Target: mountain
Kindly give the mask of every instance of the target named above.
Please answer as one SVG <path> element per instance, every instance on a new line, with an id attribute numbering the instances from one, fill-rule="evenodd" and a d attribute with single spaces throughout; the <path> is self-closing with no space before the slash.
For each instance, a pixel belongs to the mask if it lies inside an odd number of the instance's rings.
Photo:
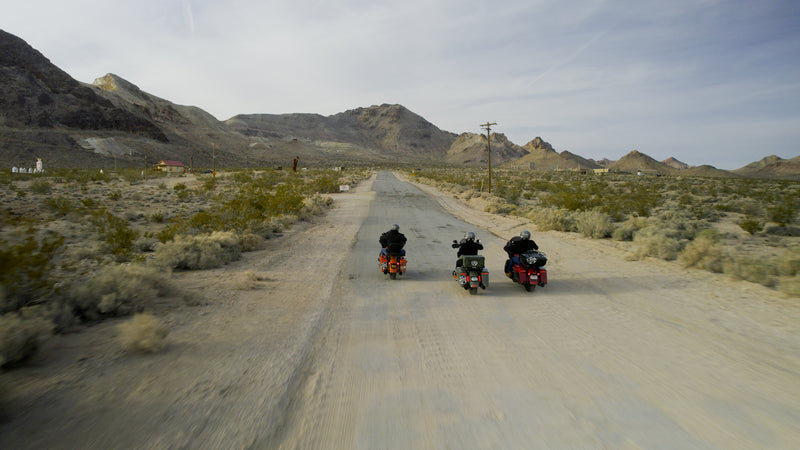
<path id="1" fill-rule="evenodd" d="M 540 137 L 536 137 L 522 147 L 529 152 L 528 154 L 520 158 L 509 163 L 508 166 L 523 167 L 531 167 L 537 170 L 555 170 L 589 168 L 599 168 L 600 166 L 593 162 L 567 151 L 563 151 L 559 153 L 555 151 L 551 144 L 545 141 Z"/>
<path id="2" fill-rule="evenodd" d="M 491 138 L 491 142 L 487 142 L 486 136 L 481 134 L 467 133 L 462 133 L 455 140 L 447 151 L 445 159 L 446 163 L 467 166 L 486 166 L 489 164 L 488 157 L 488 151 L 490 147 L 492 156 L 491 161 L 492 166 L 499 166 L 510 161 L 516 160 L 528 153 L 525 149 L 509 141 L 504 134 L 498 133 L 492 133 Z"/>
<path id="3" fill-rule="evenodd" d="M 401 105 L 382 104 L 353 109 L 327 117 L 317 114 L 241 114 L 222 122 L 198 107 L 179 105 L 147 93 L 122 77 L 110 73 L 87 84 L 76 81 L 20 38 L 0 30 L 0 160 L 8 166 L 29 167 L 40 157 L 48 167 L 142 167 L 163 159 L 178 160 L 197 167 L 234 167 L 287 165 L 298 155 L 304 164 L 320 165 L 383 164 L 481 166 L 488 165 L 486 136 L 472 133 L 457 134 L 442 130 Z M 606 167 L 622 171 L 699 176 L 731 176 L 730 172 L 707 166 L 689 167 L 674 158 L 659 162 L 636 150 L 617 161 L 604 160 L 596 162 L 566 151 L 556 152 L 552 145 L 538 137 L 520 147 L 498 132 L 491 136 L 492 165 L 511 167 L 532 167 L 543 170 Z M 792 179 L 800 179 L 800 157 L 787 160 L 772 156 L 733 171 L 740 176 Z"/>
<path id="4" fill-rule="evenodd" d="M 702 177 L 723 178 L 739 177 L 740 176 L 732 172 L 716 168 L 710 165 L 702 165 L 700 166 L 693 166 L 686 169 L 678 169 L 680 170 L 674 174 L 684 176 Z"/>
<path id="5" fill-rule="evenodd" d="M 661 162 L 675 169 L 688 169 L 689 165 L 685 163 L 680 161 L 673 157 L 671 157 Z"/>
<path id="6" fill-rule="evenodd" d="M 677 170 L 665 164 L 657 161 L 651 157 L 642 153 L 637 150 L 633 150 L 619 160 L 609 165 L 608 168 L 619 172 L 638 173 L 648 173 L 664 175 L 671 174 Z"/>
<path id="7" fill-rule="evenodd" d="M 800 156 L 787 160 L 774 155 L 771 155 L 758 161 L 749 164 L 741 168 L 731 171 L 734 173 L 742 176 L 760 178 L 775 178 L 800 180 Z"/>
<path id="8" fill-rule="evenodd" d="M 355 159 L 390 162 L 418 163 L 422 161 L 441 161 L 456 138 L 455 134 L 441 130 L 420 116 L 400 105 L 382 105 L 350 110 L 327 117 L 316 114 L 285 114 L 281 115 L 259 114 L 237 115 L 225 122 L 229 128 L 266 144 L 289 139 L 307 144 L 306 156 L 349 153 Z"/>

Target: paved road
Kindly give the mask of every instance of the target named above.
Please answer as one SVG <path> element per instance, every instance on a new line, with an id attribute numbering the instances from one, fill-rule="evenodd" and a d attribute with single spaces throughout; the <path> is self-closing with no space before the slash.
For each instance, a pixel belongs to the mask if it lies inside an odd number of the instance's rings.
<path id="1" fill-rule="evenodd" d="M 308 380 L 295 397 L 283 444 L 287 448 L 793 448 L 800 440 L 800 349 L 797 323 L 780 319 L 780 313 L 757 311 L 775 322 L 757 324 L 737 298 L 693 298 L 692 282 L 702 294 L 709 292 L 699 279 L 682 284 L 667 281 L 660 267 L 612 258 L 604 262 L 603 249 L 543 236 L 539 243 L 551 253 L 551 285 L 528 293 L 501 275 L 503 240 L 454 217 L 419 189 L 382 172 L 372 186 L 377 195 L 345 265 L 343 282 L 335 289 L 331 310 L 307 370 Z M 489 289 L 471 297 L 447 277 L 455 258 L 448 242 L 474 230 L 486 245 L 485 253 L 492 277 Z M 408 237 L 409 274 L 401 280 L 392 281 L 375 270 L 376 238 L 392 223 L 399 223 Z M 796 321 L 799 309 L 788 309 Z"/>

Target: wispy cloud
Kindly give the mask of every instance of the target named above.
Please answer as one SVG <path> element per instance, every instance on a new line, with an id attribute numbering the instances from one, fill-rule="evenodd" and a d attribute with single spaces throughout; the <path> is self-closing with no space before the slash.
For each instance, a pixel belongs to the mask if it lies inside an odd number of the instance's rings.
<path id="1" fill-rule="evenodd" d="M 223 120 L 238 113 L 315 112 L 328 115 L 359 106 L 399 102 L 444 129 L 455 132 L 480 132 L 479 123 L 498 122 L 496 129 L 520 145 L 539 135 L 557 148 L 592 157 L 618 157 L 635 148 L 659 159 L 674 156 L 691 164 L 709 163 L 728 169 L 773 153 L 786 158 L 799 155 L 797 127 L 800 104 L 800 3 L 788 1 L 710 0 L 643 1 L 585 0 L 566 2 L 551 0 L 511 0 L 499 4 L 482 0 L 412 0 L 401 2 L 296 0 L 292 1 L 137 0 L 115 2 L 113 8 L 100 0 L 29 0 L 4 6 L 0 27 L 23 38 L 75 78 L 87 82 L 113 71 L 149 92 L 175 102 L 197 105 Z"/>

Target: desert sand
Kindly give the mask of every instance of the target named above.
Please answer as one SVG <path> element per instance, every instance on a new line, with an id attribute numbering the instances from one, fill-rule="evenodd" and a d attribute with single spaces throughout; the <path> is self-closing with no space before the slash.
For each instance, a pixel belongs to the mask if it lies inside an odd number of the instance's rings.
<path id="1" fill-rule="evenodd" d="M 523 219 L 483 213 L 431 188 L 404 181 L 389 172 L 381 172 L 349 192 L 333 195 L 336 207 L 315 223 L 299 225 L 282 237 L 220 269 L 174 273 L 174 280 L 193 300 L 155 311 L 171 327 L 166 349 L 152 356 L 124 353 L 116 341 L 117 321 L 108 321 L 77 333 L 55 336 L 28 366 L 0 374 L 7 391 L 0 432 L 0 448 L 650 448 L 796 448 L 800 435 L 800 304 L 764 287 L 658 260 L 631 261 L 614 244 L 557 232 L 539 232 Z M 549 285 L 527 293 L 502 275 L 504 241 L 526 228 L 549 257 Z M 473 230 L 483 242 L 491 276 L 489 288 L 472 297 L 449 276 L 456 257 L 448 243 Z M 378 235 L 397 222 L 408 238 L 408 273 L 394 282 L 377 270 Z M 250 274 L 260 280 L 243 290 L 241 280 Z"/>

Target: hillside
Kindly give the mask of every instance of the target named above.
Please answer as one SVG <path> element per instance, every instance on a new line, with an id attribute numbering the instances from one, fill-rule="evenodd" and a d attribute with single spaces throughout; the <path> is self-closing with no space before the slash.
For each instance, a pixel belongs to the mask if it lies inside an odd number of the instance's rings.
<path id="1" fill-rule="evenodd" d="M 510 161 L 514 161 L 527 154 L 525 149 L 509 141 L 503 133 L 491 133 L 491 142 L 487 143 L 486 135 L 470 133 L 464 133 L 456 138 L 447 152 L 445 161 L 450 164 L 466 166 L 487 166 L 489 162 L 488 159 L 488 149 L 490 146 L 492 158 L 491 161 L 492 166 L 499 166 Z"/>
<path id="2" fill-rule="evenodd" d="M 656 160 L 649 156 L 642 153 L 637 150 L 633 150 L 619 160 L 609 165 L 608 168 L 619 172 L 636 173 L 647 173 L 663 175 L 673 174 L 676 170 L 669 166 Z"/>
<path id="3" fill-rule="evenodd" d="M 387 104 L 356 108 L 326 117 L 318 114 L 240 114 L 222 122 L 198 107 L 179 105 L 147 93 L 129 81 L 110 73 L 89 84 L 78 82 L 21 39 L 0 29 L 0 159 L 9 166 L 29 167 L 39 158 L 43 158 L 46 167 L 90 167 L 143 166 L 164 159 L 180 160 L 195 167 L 287 166 L 296 155 L 308 165 L 386 164 L 480 166 L 487 165 L 486 136 L 472 133 L 457 134 L 443 130 L 401 105 Z M 552 145 L 538 137 L 520 147 L 498 132 L 492 136 L 492 165 L 550 170 L 606 167 L 627 172 L 645 171 L 654 173 L 705 176 L 728 176 L 726 172 L 704 166 L 690 168 L 673 157 L 661 163 L 636 150 L 618 161 L 605 160 L 597 162 L 566 151 L 556 152 Z M 787 160 L 772 156 L 733 171 L 739 176 L 770 178 L 800 179 L 800 157 Z"/>
<path id="4" fill-rule="evenodd" d="M 774 155 L 771 155 L 760 160 L 749 164 L 739 169 L 733 170 L 734 173 L 742 176 L 760 178 L 775 178 L 800 180 L 800 156 L 790 159 L 783 159 Z"/>

